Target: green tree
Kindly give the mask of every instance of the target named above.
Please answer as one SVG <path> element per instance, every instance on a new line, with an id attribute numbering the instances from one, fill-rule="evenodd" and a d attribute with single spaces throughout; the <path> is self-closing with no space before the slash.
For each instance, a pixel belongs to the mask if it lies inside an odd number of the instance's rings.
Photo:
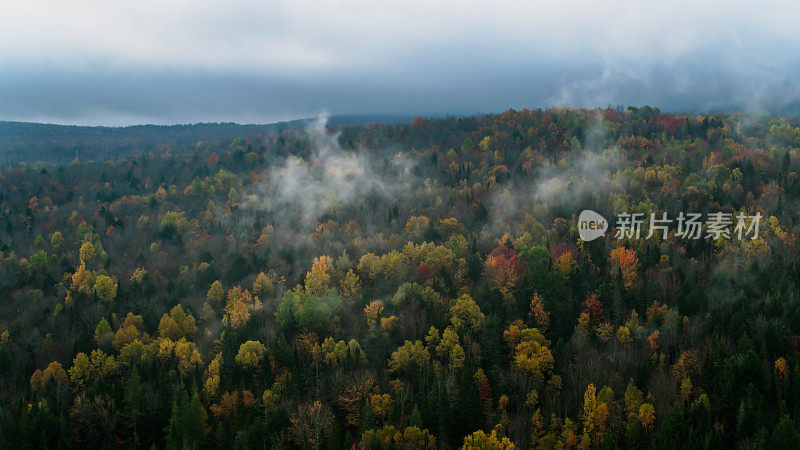
<path id="1" fill-rule="evenodd" d="M 206 414 L 201 402 L 198 393 L 194 392 L 191 397 L 181 388 L 179 388 L 174 398 L 168 427 L 165 431 L 167 432 L 166 441 L 166 448 L 171 449 L 194 449 L 201 448 L 205 437 L 205 426 Z"/>

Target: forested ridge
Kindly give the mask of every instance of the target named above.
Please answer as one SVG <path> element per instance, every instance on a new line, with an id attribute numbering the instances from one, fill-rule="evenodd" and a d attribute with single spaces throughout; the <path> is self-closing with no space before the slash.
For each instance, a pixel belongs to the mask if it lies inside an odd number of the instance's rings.
<path id="1" fill-rule="evenodd" d="M 167 144 L 145 152 L 115 152 L 107 161 L 5 162 L 0 177 L 0 448 L 774 448 L 800 448 L 800 241 L 800 119 L 746 114 L 668 114 L 651 107 L 624 109 L 508 110 L 503 114 L 359 126 L 328 126 L 322 119 L 302 130 L 285 130 L 248 139 L 202 140 L 179 149 Z M 675 235 L 618 239 L 612 233 L 587 243 L 578 236 L 577 215 L 588 208 L 612 220 L 620 213 L 743 213 L 762 216 L 757 239 L 686 239 Z"/>
<path id="2" fill-rule="evenodd" d="M 0 163 L 45 161 L 65 164 L 77 159 L 84 161 L 100 161 L 125 155 L 143 155 L 168 149 L 172 152 L 191 152 L 194 144 L 200 141 L 229 141 L 234 138 L 258 138 L 288 130 L 304 130 L 314 119 L 299 119 L 267 124 L 205 123 L 172 125 L 135 125 L 122 127 L 83 126 L 20 122 L 0 121 Z M 330 126 L 350 125 L 366 125 L 373 122 L 392 123 L 410 122 L 413 118 L 400 115 L 336 115 L 329 118 Z"/>

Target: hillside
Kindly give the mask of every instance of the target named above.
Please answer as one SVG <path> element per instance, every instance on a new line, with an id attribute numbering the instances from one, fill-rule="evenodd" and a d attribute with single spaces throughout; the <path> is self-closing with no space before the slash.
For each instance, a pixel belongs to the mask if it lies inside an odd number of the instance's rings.
<path id="1" fill-rule="evenodd" d="M 340 127 L 320 120 L 267 126 L 220 124 L 102 129 L 3 123 L 2 152 L 51 162 L 2 165 L 0 179 L 0 448 L 617 448 L 796 448 L 800 443 L 800 131 L 797 118 L 731 114 L 666 114 L 653 107 L 623 109 L 510 110 L 501 114 Z M 578 216 L 590 209 L 610 223 L 598 239 L 588 238 Z M 685 218 L 695 212 L 703 223 L 693 235 Z M 641 234 L 624 224 L 641 217 Z"/>

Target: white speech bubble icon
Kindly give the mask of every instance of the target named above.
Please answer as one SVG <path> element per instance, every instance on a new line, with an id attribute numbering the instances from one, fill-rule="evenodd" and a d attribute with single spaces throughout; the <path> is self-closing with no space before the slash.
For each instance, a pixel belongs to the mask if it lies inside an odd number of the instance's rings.
<path id="1" fill-rule="evenodd" d="M 582 240 L 588 242 L 596 239 L 604 235 L 608 228 L 608 222 L 603 216 L 591 210 L 583 210 L 578 217 L 578 231 Z"/>

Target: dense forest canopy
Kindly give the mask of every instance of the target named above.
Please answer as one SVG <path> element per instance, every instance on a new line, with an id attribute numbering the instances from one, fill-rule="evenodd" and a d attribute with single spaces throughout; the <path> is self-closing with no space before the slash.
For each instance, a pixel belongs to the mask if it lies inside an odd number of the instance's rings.
<path id="1" fill-rule="evenodd" d="M 253 136 L 196 141 L 179 150 L 167 142 L 143 152 L 135 145 L 105 154 L 98 142 L 92 157 L 4 163 L 0 179 L 0 448 L 92 447 L 163 448 L 589 448 L 610 447 L 707 448 L 800 446 L 800 266 L 800 121 L 796 118 L 738 114 L 667 114 L 650 107 L 624 109 L 510 110 L 498 115 L 333 127 L 321 120 L 306 127 Z M 757 239 L 682 239 L 672 229 L 666 238 L 614 238 L 612 233 L 586 243 L 578 237 L 577 215 L 587 208 L 611 219 L 622 213 L 744 213 L 763 217 Z M 157 143 L 162 129 L 147 129 L 147 139 Z M 42 139 L 42 155 L 53 155 Z"/>

